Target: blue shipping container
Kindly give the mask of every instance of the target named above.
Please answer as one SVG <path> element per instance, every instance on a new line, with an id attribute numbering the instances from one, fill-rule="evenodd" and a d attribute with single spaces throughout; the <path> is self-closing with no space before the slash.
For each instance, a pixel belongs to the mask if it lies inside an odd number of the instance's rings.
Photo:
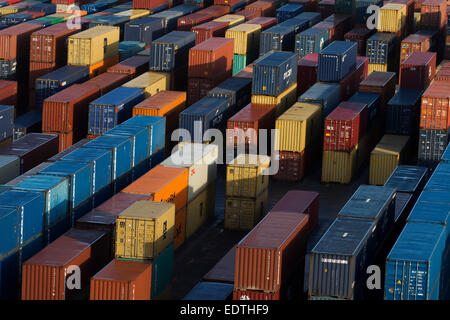
<path id="1" fill-rule="evenodd" d="M 273 50 L 276 51 L 293 51 L 294 47 L 295 35 L 293 26 L 284 26 L 276 25 L 262 32 L 260 36 L 260 43 L 259 52 L 261 56 Z"/>
<path id="2" fill-rule="evenodd" d="M 14 106 L 10 105 L 0 105 L 0 142 L 13 136 L 14 120 Z"/>
<path id="3" fill-rule="evenodd" d="M 309 21 L 309 27 L 311 27 L 316 24 L 322 21 L 322 16 L 320 12 L 303 12 L 293 18 L 307 20 Z"/>
<path id="4" fill-rule="evenodd" d="M 310 28 L 303 31 L 296 35 L 295 40 L 295 51 L 300 59 L 306 56 L 311 53 L 319 53 L 324 47 L 328 45 L 328 31 L 325 29 Z"/>
<path id="5" fill-rule="evenodd" d="M 446 228 L 447 239 L 450 231 L 448 224 L 450 221 L 450 191 L 424 191 L 419 198 L 416 203 L 408 217 L 407 222 L 435 223 L 437 224 L 444 225 Z M 442 196 L 446 196 L 448 198 L 442 198 Z"/>
<path id="6" fill-rule="evenodd" d="M 441 158 L 441 162 L 445 163 L 450 164 L 450 144 L 448 144 L 446 149 Z"/>
<path id="7" fill-rule="evenodd" d="M 89 106 L 88 134 L 100 135 L 113 128 L 117 125 L 128 119 L 132 116 L 132 107 L 144 100 L 144 95 L 142 89 L 138 88 L 120 87 L 109 92 L 103 96 L 91 102 Z"/>
<path id="8" fill-rule="evenodd" d="M 31 11 L 44 12 L 46 16 L 47 15 L 48 15 L 56 13 L 56 6 L 55 4 L 47 3 L 43 3 L 41 4 L 36 4 L 30 7 L 29 10 Z"/>
<path id="9" fill-rule="evenodd" d="M 232 296 L 234 287 L 232 284 L 225 283 L 207 282 L 199 282 L 184 298 L 183 300 L 227 300 Z"/>
<path id="10" fill-rule="evenodd" d="M 229 99 L 229 106 L 237 111 L 246 106 L 251 100 L 251 94 L 252 80 L 247 78 L 235 78 L 231 77 L 224 81 L 214 88 L 208 92 L 208 96 L 216 97 L 220 98 L 225 97 Z"/>
<path id="11" fill-rule="evenodd" d="M 366 103 L 368 106 L 368 130 L 370 130 L 374 124 L 376 119 L 380 113 L 381 99 L 381 95 L 377 93 L 365 92 L 357 92 L 347 101 L 353 102 L 357 102 Z"/>
<path id="12" fill-rule="evenodd" d="M 149 135 L 149 156 L 151 156 L 160 150 L 164 150 L 165 144 L 165 131 L 166 121 L 164 117 L 154 116 L 146 116 L 138 115 L 140 116 L 135 116 L 126 121 L 121 125 L 126 126 L 134 126 L 147 128 Z"/>
<path id="13" fill-rule="evenodd" d="M 318 81 L 338 82 L 345 78 L 350 73 L 354 71 L 356 67 L 357 47 L 357 43 L 348 41 L 334 41 L 326 47 L 319 53 L 318 68 Z"/>
<path id="14" fill-rule="evenodd" d="M 276 12 L 277 23 L 279 23 L 291 18 L 292 18 L 300 14 L 304 11 L 304 5 L 300 4 L 293 4 L 289 3 L 277 9 Z"/>
<path id="15" fill-rule="evenodd" d="M 294 29 L 294 35 L 309 28 L 309 21 L 305 19 L 301 19 L 299 18 L 295 17 L 287 20 L 278 24 L 278 26 L 285 27 L 293 27 Z"/>
<path id="16" fill-rule="evenodd" d="M 385 284 L 385 289 L 384 300 L 438 300 L 441 279 L 441 271 L 444 267 L 442 258 L 445 250 L 446 238 L 445 226 L 431 223 L 407 223 L 389 254 L 386 261 Z M 442 277 L 449 277 L 445 273 Z"/>
<path id="17" fill-rule="evenodd" d="M 336 108 L 340 101 L 340 85 L 338 84 L 316 83 L 304 93 L 299 97 L 298 102 L 304 102 L 317 103 L 322 106 L 322 117 L 325 118 Z"/>
<path id="18" fill-rule="evenodd" d="M 163 19 L 162 20 L 162 21 L 164 28 L 165 33 L 167 33 L 173 31 L 177 29 L 177 24 L 178 18 L 182 17 L 183 13 L 182 12 L 172 11 L 169 10 L 160 12 L 153 15 L 151 17 Z"/>
<path id="19" fill-rule="evenodd" d="M 297 80 L 297 56 L 295 53 L 287 52 L 270 52 L 257 60 L 254 64 L 252 88 L 252 94 L 261 95 L 278 96 L 294 84 Z"/>
<path id="20" fill-rule="evenodd" d="M 164 35 L 165 31 L 164 19 L 156 17 L 151 16 L 133 20 L 125 25 L 124 36 L 124 41 L 139 41 L 145 43 L 146 45 L 150 45 L 153 39 L 156 39 Z"/>
<path id="21" fill-rule="evenodd" d="M 128 137 L 108 135 L 104 135 L 92 140 L 84 145 L 83 148 L 88 148 L 103 149 L 110 150 L 112 154 L 112 180 L 115 180 L 127 173 L 132 169 L 132 146 L 131 141 Z"/>
<path id="22" fill-rule="evenodd" d="M 122 61 L 131 57 L 135 55 L 139 52 L 145 49 L 145 44 L 144 42 L 134 41 L 123 41 L 119 43 L 119 60 Z"/>
<path id="23" fill-rule="evenodd" d="M 439 162 L 444 152 L 447 147 L 450 140 L 450 130 L 447 131 L 434 129 L 420 129 L 419 134 L 419 145 L 418 156 L 419 160 L 430 161 Z"/>
<path id="24" fill-rule="evenodd" d="M 396 52 L 393 52 L 395 46 L 395 42 L 396 38 L 395 34 L 391 33 L 377 32 L 367 39 L 366 48 L 366 56 L 369 60 L 369 63 L 378 64 L 386 64 L 391 60 L 391 56 L 395 56 Z"/>
<path id="25" fill-rule="evenodd" d="M 1 19 L 0 21 L 4 24 L 11 26 L 27 21 L 32 19 L 32 17 L 26 14 L 16 13 L 12 14 L 9 14 L 5 16 L 1 17 Z"/>
<path id="26" fill-rule="evenodd" d="M 397 192 L 401 192 L 413 194 L 417 196 L 422 191 L 428 177 L 428 168 L 419 166 L 407 165 L 398 165 L 394 170 L 383 186 L 395 188 Z"/>
<path id="27" fill-rule="evenodd" d="M 116 136 L 124 136 L 129 138 L 132 145 L 132 160 L 131 164 L 133 168 L 150 157 L 149 136 L 147 128 L 124 125 L 122 124 L 106 132 L 105 135 L 107 136 L 111 135 Z"/>
<path id="28" fill-rule="evenodd" d="M 450 191 L 450 164 L 443 163 L 439 163 L 441 164 L 438 164 L 430 178 L 424 188 L 426 190 L 441 190 Z"/>
<path id="29" fill-rule="evenodd" d="M 356 0 L 356 21 L 361 24 L 366 24 L 368 18 L 374 14 L 374 12 L 368 13 L 367 12 L 367 8 L 372 5 L 373 5 L 377 6 L 381 8 L 383 5 L 383 1 L 381 0 Z"/>

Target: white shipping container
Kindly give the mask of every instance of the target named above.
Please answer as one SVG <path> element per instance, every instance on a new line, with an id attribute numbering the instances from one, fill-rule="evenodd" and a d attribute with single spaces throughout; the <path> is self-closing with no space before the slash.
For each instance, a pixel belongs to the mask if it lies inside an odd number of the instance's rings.
<path id="1" fill-rule="evenodd" d="M 189 170 L 188 175 L 188 202 L 192 201 L 194 198 L 210 184 L 216 180 L 217 173 L 218 147 L 215 145 L 210 145 L 195 143 L 188 143 L 181 146 L 179 146 L 174 153 L 160 164 L 160 165 L 168 167 L 187 168 Z"/>

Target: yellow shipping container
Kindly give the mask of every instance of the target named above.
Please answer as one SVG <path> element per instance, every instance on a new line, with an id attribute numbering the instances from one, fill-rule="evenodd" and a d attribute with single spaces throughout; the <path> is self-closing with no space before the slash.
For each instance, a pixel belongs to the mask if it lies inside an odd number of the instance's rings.
<path id="1" fill-rule="evenodd" d="M 414 33 L 420 30 L 421 18 L 421 13 L 419 12 L 414 12 L 414 24 L 413 31 Z"/>
<path id="2" fill-rule="evenodd" d="M 224 228 L 230 230 L 250 230 L 265 216 L 268 199 L 268 189 L 265 189 L 258 197 L 254 199 L 234 197 L 226 197 L 225 202 Z"/>
<path id="3" fill-rule="evenodd" d="M 25 6 L 24 8 L 20 8 L 16 6 L 12 5 L 8 5 L 10 6 L 7 6 L 0 8 L 0 15 L 3 16 L 5 15 L 17 13 L 21 11 L 25 10 Z"/>
<path id="4" fill-rule="evenodd" d="M 91 66 L 118 55 L 119 43 L 119 27 L 103 26 L 98 26 L 86 30 L 71 36 L 68 39 L 68 65 L 74 65 Z"/>
<path id="5" fill-rule="evenodd" d="M 150 10 L 140 9 L 131 9 L 129 10 L 128 10 L 120 12 L 113 14 L 116 16 L 125 16 L 129 17 L 130 20 L 132 20 L 148 16 L 151 14 Z"/>
<path id="6" fill-rule="evenodd" d="M 214 211 L 215 191 L 216 184 L 214 183 L 205 189 L 195 198 L 187 204 L 186 225 L 186 239 L 190 238 L 208 219 L 208 218 L 214 215 Z"/>
<path id="7" fill-rule="evenodd" d="M 408 136 L 392 135 L 383 135 L 383 137 L 371 153 L 370 157 L 369 180 L 369 184 L 374 185 L 384 185 L 389 177 L 395 169 L 402 161 L 408 146 L 409 138 Z"/>
<path id="8" fill-rule="evenodd" d="M 280 115 L 293 105 L 297 100 L 297 85 L 296 83 L 279 95 L 278 96 L 256 95 L 252 95 L 251 99 L 251 103 L 253 104 L 266 105 L 270 105 L 276 107 L 276 113 L 275 111 L 277 117 Z"/>
<path id="9" fill-rule="evenodd" d="M 228 164 L 227 163 L 226 186 L 226 195 L 233 197 L 241 197 L 254 198 L 260 194 L 264 190 L 268 188 L 269 176 L 261 174 L 263 170 L 269 168 L 270 162 L 270 157 L 264 155 L 246 154 L 241 154 Z"/>
<path id="10" fill-rule="evenodd" d="M 396 33 L 403 30 L 405 26 L 406 19 L 407 9 L 405 4 L 393 3 L 389 3 L 385 5 L 380 9 L 378 32 L 385 32 Z"/>
<path id="11" fill-rule="evenodd" d="M 227 14 L 225 15 L 220 17 L 213 20 L 213 21 L 220 22 L 225 22 L 229 24 L 229 27 L 234 27 L 240 24 L 244 23 L 245 19 L 246 18 L 242 15 L 231 14 Z"/>
<path id="12" fill-rule="evenodd" d="M 377 64 L 369 63 L 368 66 L 368 75 L 370 75 L 373 71 L 386 72 L 387 72 L 387 64 Z"/>
<path id="13" fill-rule="evenodd" d="M 318 104 L 297 102 L 279 117 L 276 120 L 275 129 L 277 129 L 275 137 L 275 150 L 301 152 L 313 142 L 320 142 L 322 123 L 321 106 Z"/>
<path id="14" fill-rule="evenodd" d="M 167 202 L 158 202 L 143 200 L 136 202 L 117 217 L 116 222 L 116 236 L 115 257 L 140 260 L 148 260 L 156 257 L 173 242 L 174 235 L 175 213 L 175 204 Z"/>
<path id="15" fill-rule="evenodd" d="M 352 178 L 355 173 L 357 169 L 357 164 L 358 144 L 349 152 L 341 151 L 323 151 L 322 164 L 322 171 L 321 182 L 335 182 L 339 183 L 346 184 L 350 183 Z"/>
<path id="16" fill-rule="evenodd" d="M 170 73 L 154 72 L 150 71 L 143 74 L 132 80 L 128 82 L 123 85 L 125 87 L 142 88 L 144 92 L 144 96 L 147 98 L 161 91 L 169 90 L 168 89 L 170 86 Z"/>
<path id="17" fill-rule="evenodd" d="M 226 30 L 225 37 L 234 39 L 234 53 L 237 54 L 243 55 L 247 54 L 247 52 L 255 50 L 259 52 L 259 48 L 261 29 L 261 25 L 244 23 Z"/>

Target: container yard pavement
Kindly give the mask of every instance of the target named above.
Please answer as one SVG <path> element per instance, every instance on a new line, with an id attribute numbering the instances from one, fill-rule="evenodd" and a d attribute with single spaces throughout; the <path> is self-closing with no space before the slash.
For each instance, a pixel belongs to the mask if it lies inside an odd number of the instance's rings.
<path id="1" fill-rule="evenodd" d="M 249 231 L 229 231 L 223 229 L 225 194 L 225 166 L 218 167 L 218 175 L 216 183 L 215 215 L 176 251 L 174 263 L 174 279 L 172 283 L 172 299 L 176 300 L 183 299 L 188 293 L 217 262 L 236 244 L 246 235 Z M 299 190 L 316 191 L 320 193 L 319 216 L 319 223 L 308 238 L 308 251 L 310 251 L 336 217 L 339 211 L 361 184 L 367 184 L 369 172 L 368 161 L 352 180 L 350 184 L 320 183 L 321 167 L 320 162 L 304 176 L 300 183 L 290 183 L 271 179 L 269 183 L 269 199 L 267 212 L 290 190 Z M 308 281 L 309 260 L 307 255 L 305 263 L 305 292 Z"/>

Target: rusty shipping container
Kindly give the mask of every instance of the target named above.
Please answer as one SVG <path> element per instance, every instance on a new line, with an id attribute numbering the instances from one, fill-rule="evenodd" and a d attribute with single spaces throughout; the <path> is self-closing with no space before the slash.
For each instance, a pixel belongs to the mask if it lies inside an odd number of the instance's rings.
<path id="1" fill-rule="evenodd" d="M 416 52 L 425 52 L 430 50 L 431 44 L 431 38 L 424 35 L 412 34 L 402 40 L 401 43 L 400 59 L 400 63 L 402 63 L 408 58 L 411 53 Z"/>
<path id="2" fill-rule="evenodd" d="M 309 219 L 307 215 L 272 211 L 243 239 L 236 245 L 235 279 L 234 283 L 235 289 L 246 290 L 258 290 L 266 292 L 276 292 L 281 289 L 287 291 L 287 287 L 293 287 L 297 286 L 303 290 L 303 282 L 304 256 L 306 252 L 307 228 Z M 291 281 L 296 278 L 297 281 Z"/>
<path id="3" fill-rule="evenodd" d="M 450 104 L 450 83 L 443 81 L 434 81 L 422 96 L 420 116 L 420 129 L 438 129 L 447 131 L 450 126 L 449 108 Z"/>
<path id="4" fill-rule="evenodd" d="M 37 30 L 42 28 L 42 26 L 38 24 L 32 24 L 22 23 L 17 25 L 9 27 L 0 31 L 0 59 L 7 60 L 11 60 L 25 55 L 27 58 L 30 50 L 30 37 L 33 32 Z"/>
<path id="5" fill-rule="evenodd" d="M 195 26 L 190 31 L 195 32 L 196 40 L 196 45 L 210 38 L 215 37 L 224 37 L 226 29 L 228 29 L 228 23 L 224 22 L 212 21 L 211 21 Z"/>
<path id="6" fill-rule="evenodd" d="M 178 19 L 177 24 L 178 25 L 177 30 L 180 31 L 191 31 L 192 27 L 208 22 L 214 19 L 214 16 L 208 13 L 196 12 L 182 17 Z"/>
<path id="7" fill-rule="evenodd" d="M 108 68 L 106 72 L 128 74 L 133 77 L 137 77 L 146 72 L 149 71 L 149 61 L 148 57 L 144 56 L 134 56 L 124 60 L 117 64 Z"/>
<path id="8" fill-rule="evenodd" d="M 104 72 L 95 77 L 94 77 L 87 81 L 82 84 L 85 85 L 91 85 L 97 87 L 99 90 L 100 95 L 103 95 L 125 83 L 130 79 L 130 75 L 126 74 L 118 73 Z"/>
<path id="9" fill-rule="evenodd" d="M 85 294 L 89 294 L 84 289 L 89 287 L 89 279 L 97 272 L 108 263 L 109 242 L 107 240 L 106 233 L 100 231 L 71 229 L 24 263 L 22 273 L 22 300 L 70 300 L 79 298 Z M 79 268 L 81 279 L 81 289 L 67 288 L 67 280 L 69 276 L 74 270 L 74 266 Z"/>
<path id="10" fill-rule="evenodd" d="M 311 156 L 308 148 L 300 152 L 288 151 L 278 151 L 278 156 L 277 156 L 279 163 L 279 168 L 277 172 L 273 177 L 274 179 L 278 180 L 298 182 L 303 178 L 306 171 L 307 163 L 309 164 Z"/>
<path id="11" fill-rule="evenodd" d="M 401 64 L 400 69 L 399 84 L 401 88 L 424 90 L 428 88 L 429 85 L 434 78 L 435 74 L 437 54 L 433 52 L 414 52 L 409 55 L 409 57 Z"/>

